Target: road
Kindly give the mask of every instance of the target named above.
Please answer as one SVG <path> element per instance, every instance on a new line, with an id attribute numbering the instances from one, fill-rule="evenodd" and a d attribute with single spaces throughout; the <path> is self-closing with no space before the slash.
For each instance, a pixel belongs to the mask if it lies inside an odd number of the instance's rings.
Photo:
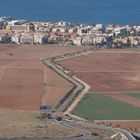
<path id="1" fill-rule="evenodd" d="M 56 62 L 62 60 L 67 59 L 73 57 L 79 56 L 85 54 L 90 53 L 96 50 L 96 48 L 91 48 L 93 49 L 88 49 L 83 51 L 72 53 L 66 55 L 60 56 L 54 58 L 50 58 L 48 59 L 42 60 L 44 65 L 45 65 L 54 71 L 62 77 L 74 85 L 74 86 L 71 91 L 67 95 L 61 102 L 59 106 L 59 107 L 55 113 L 55 116 L 60 115 L 60 114 L 65 112 L 73 102 L 78 95 L 85 89 L 85 86 L 81 83 L 75 79 L 65 71 L 62 67 L 57 65 Z M 108 127 L 101 125 L 94 124 L 94 127 L 97 128 L 108 130 L 118 133 L 121 133 L 124 139 L 127 140 L 137 140 L 127 131 L 122 129 L 116 128 Z M 84 139 L 88 139 L 91 138 L 90 134 L 86 133 L 84 130 L 79 129 L 80 132 L 80 133 L 84 135 Z M 60 124 L 68 127 L 77 130 L 78 128 L 75 127 L 70 125 L 71 124 L 64 122 L 66 123 Z M 90 123 L 87 124 L 90 125 Z M 78 140 L 77 137 L 76 140 Z M 84 121 L 83 123 L 85 123 Z"/>
<path id="2" fill-rule="evenodd" d="M 84 87 L 81 83 L 77 81 L 66 73 L 64 72 L 66 71 L 64 71 L 58 67 L 57 66 L 57 65 L 53 63 L 51 59 L 49 59 L 44 62 L 44 63 L 52 69 L 57 73 L 63 77 L 65 79 L 74 85 L 73 89 L 72 89 L 71 93 L 65 101 L 64 99 L 64 101 L 61 105 L 57 110 L 57 113 L 60 113 L 65 111 L 69 106 L 75 98 L 84 88 Z"/>
<path id="3" fill-rule="evenodd" d="M 77 137 L 65 138 L 59 138 L 55 139 L 47 138 L 18 138 L 6 139 L 4 138 L 0 140 L 101 140 L 97 138 L 98 139 L 85 139 L 85 137 L 83 136 L 79 136 L 81 137 Z"/>
<path id="4" fill-rule="evenodd" d="M 79 94 L 80 94 L 83 89 L 84 91 L 85 86 L 73 77 L 66 72 L 62 67 L 57 65 L 56 62 L 59 61 L 66 59 L 73 58 L 71 57 L 76 57 L 81 55 L 91 53 L 97 49 L 95 48 L 92 48 L 88 49 L 81 51 L 70 53 L 65 55 L 52 58 L 46 59 L 47 60 L 42 60 L 45 65 L 50 68 L 62 77 L 74 85 L 74 86 L 70 93 L 68 93 L 68 95 L 66 99 L 64 99 L 60 106 L 57 110 L 57 113 L 60 113 L 66 111 L 67 108 L 68 110 L 68 108 Z"/>

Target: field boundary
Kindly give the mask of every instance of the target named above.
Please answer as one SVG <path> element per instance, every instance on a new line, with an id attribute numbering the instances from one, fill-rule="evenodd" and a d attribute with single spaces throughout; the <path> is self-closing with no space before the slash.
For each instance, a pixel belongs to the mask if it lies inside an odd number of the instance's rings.
<path id="1" fill-rule="evenodd" d="M 58 67 L 55 62 L 56 62 L 57 58 L 54 58 L 45 60 L 44 61 L 43 63 L 53 70 L 55 70 L 53 71 L 59 74 L 64 78 L 68 80 L 68 81 L 73 83 L 73 84 L 77 86 L 77 90 L 76 88 L 73 92 L 72 90 L 72 93 L 70 93 L 74 95 L 69 96 L 65 102 L 64 101 L 64 105 L 63 103 L 56 112 L 57 114 L 55 115 L 59 115 L 59 113 L 61 113 L 66 112 L 67 108 L 71 106 L 71 104 L 75 103 L 74 102 L 74 98 L 76 97 L 77 98 L 82 89 L 83 83 L 80 83 L 82 82 L 75 80 L 77 79 L 73 79 L 73 77 L 69 75 L 69 71 L 65 71 L 61 66 Z M 95 128 L 100 128 L 104 130 L 110 130 L 114 132 L 118 132 L 117 133 L 119 132 L 121 134 L 121 138 L 125 140 L 127 139 L 128 140 L 135 140 L 135 138 L 127 131 L 121 129 L 121 130 L 119 129 L 111 128 L 103 126 L 96 125 Z M 64 56 L 60 56 L 62 57 L 58 58 L 58 60 L 62 60 Z M 74 55 L 73 53 L 72 55 Z"/>

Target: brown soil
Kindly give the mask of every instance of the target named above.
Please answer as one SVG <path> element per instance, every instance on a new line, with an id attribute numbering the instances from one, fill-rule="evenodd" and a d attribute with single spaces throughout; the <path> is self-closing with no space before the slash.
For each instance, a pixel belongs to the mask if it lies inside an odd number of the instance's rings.
<path id="1" fill-rule="evenodd" d="M 103 124 L 108 126 L 119 127 L 125 129 L 130 130 L 134 132 L 140 133 L 140 121 L 99 121 L 99 124 Z"/>
<path id="2" fill-rule="evenodd" d="M 25 110 L 38 110 L 42 100 L 41 98 L 45 96 L 45 104 L 55 104 L 68 92 L 71 87 L 71 85 L 66 81 L 53 72 L 48 69 L 42 64 L 41 59 L 55 56 L 64 54 L 65 53 L 77 51 L 83 49 L 83 48 L 78 47 L 46 46 L 14 45 L 0 45 L 0 108 L 10 109 Z M 47 84 L 44 91 L 44 83 L 48 83 Z"/>
<path id="3" fill-rule="evenodd" d="M 41 69 L 28 69 L 24 68 L 20 69 L 16 68 L 7 68 L 3 70 L 3 74 L 1 74 L 0 85 L 0 106 L 1 108 L 12 109 L 19 109 L 35 110 L 39 109 L 41 94 L 42 94 L 43 76 L 43 70 Z"/>
<path id="4" fill-rule="evenodd" d="M 121 72 L 136 71 L 140 71 L 140 60 L 139 62 L 140 57 L 140 53 L 127 53 L 115 52 L 109 53 L 105 52 L 97 52 L 97 51 L 90 54 L 84 55 L 77 57 L 61 61 L 61 65 L 62 64 L 76 72 L 81 72 L 85 73 L 92 72 Z"/>
<path id="5" fill-rule="evenodd" d="M 125 94 L 119 93 L 104 93 L 102 94 L 113 98 L 121 101 L 129 104 L 134 105 L 138 107 L 140 107 L 140 100 L 136 98 L 134 98 Z"/>
<path id="6" fill-rule="evenodd" d="M 66 94 L 72 87 L 73 85 L 64 79 L 56 73 L 55 73 L 51 70 L 48 68 L 45 69 L 46 76 L 44 77 L 46 82 L 46 88 L 44 88 L 45 92 L 45 95 L 43 96 L 42 103 L 45 104 L 51 105 L 55 104 L 63 98 Z"/>
<path id="7" fill-rule="evenodd" d="M 97 51 L 90 54 L 84 55 L 77 57 L 61 61 L 60 64 L 64 66 L 68 69 L 72 71 L 77 77 L 85 82 L 90 85 L 91 88 L 90 88 L 89 92 L 94 92 L 98 93 L 98 92 L 124 102 L 140 107 L 140 99 L 138 99 L 131 97 L 127 96 L 125 93 L 129 92 L 132 93 L 136 92 L 139 93 L 140 91 L 140 60 L 140 54 L 139 52 L 119 51 L 115 50 L 115 51 L 110 50 L 112 51 L 107 50 L 109 51 Z M 140 122 L 136 121 L 130 121 L 118 122 L 115 121 L 111 123 L 115 126 L 118 124 L 123 128 L 139 128 L 140 130 Z"/>
<path id="8" fill-rule="evenodd" d="M 79 78 L 91 86 L 90 91 L 93 92 L 118 92 L 123 93 L 132 92 L 139 92 L 140 90 L 140 60 L 139 62 L 140 57 L 140 53 L 129 53 L 113 52 L 109 53 L 105 52 L 102 52 L 98 51 L 100 52 L 95 52 L 91 54 L 81 56 L 59 62 L 63 65 L 68 69 L 69 69 Z"/>
<path id="9" fill-rule="evenodd" d="M 42 121 L 38 119 L 35 117 L 36 115 L 35 113 L 19 111 L 10 110 L 12 111 L 6 110 L 0 110 L 0 139 L 3 138 L 19 138 L 23 137 L 32 138 L 41 138 L 45 137 L 56 138 L 76 136 L 79 134 L 77 133 L 72 130 L 65 128 L 58 124 L 52 122 L 46 121 Z"/>

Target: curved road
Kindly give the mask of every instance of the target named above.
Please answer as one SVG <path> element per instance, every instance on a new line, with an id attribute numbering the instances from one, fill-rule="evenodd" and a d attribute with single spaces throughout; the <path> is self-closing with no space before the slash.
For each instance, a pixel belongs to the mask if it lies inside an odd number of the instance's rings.
<path id="1" fill-rule="evenodd" d="M 45 65 L 50 68 L 57 73 L 62 77 L 74 85 L 73 89 L 72 89 L 70 94 L 67 97 L 62 103 L 55 113 L 56 117 L 58 114 L 58 116 L 62 113 L 64 113 L 73 102 L 75 99 L 81 92 L 85 88 L 84 85 L 75 79 L 66 72 L 65 71 L 62 67 L 57 65 L 55 62 L 66 59 L 73 57 L 79 56 L 85 54 L 90 53 L 96 50 L 96 48 L 91 48 L 93 49 L 88 49 L 86 50 L 73 53 L 67 54 L 68 55 L 59 56 L 54 58 L 50 58 L 45 60 L 42 60 Z M 118 132 L 122 134 L 124 139 L 127 140 L 137 140 L 127 131 L 122 129 L 109 127 L 104 126 L 100 125 L 94 124 L 94 127 L 97 128 L 108 130 L 118 133 Z M 82 130 L 80 130 L 83 135 L 84 133 L 84 135 L 87 140 L 90 136 Z M 69 127 L 73 127 L 68 123 L 64 123 L 66 124 L 61 124 Z M 87 124 L 90 125 L 90 123 Z M 75 139 L 78 140 L 78 138 Z M 77 129 L 76 127 L 75 129 Z"/>

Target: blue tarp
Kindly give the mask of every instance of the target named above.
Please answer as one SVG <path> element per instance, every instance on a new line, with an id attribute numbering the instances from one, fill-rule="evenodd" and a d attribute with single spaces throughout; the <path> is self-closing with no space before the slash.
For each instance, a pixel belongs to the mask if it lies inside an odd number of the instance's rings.
<path id="1" fill-rule="evenodd" d="M 50 105 L 41 105 L 40 108 L 40 110 L 51 110 L 52 108 L 52 106 Z"/>

